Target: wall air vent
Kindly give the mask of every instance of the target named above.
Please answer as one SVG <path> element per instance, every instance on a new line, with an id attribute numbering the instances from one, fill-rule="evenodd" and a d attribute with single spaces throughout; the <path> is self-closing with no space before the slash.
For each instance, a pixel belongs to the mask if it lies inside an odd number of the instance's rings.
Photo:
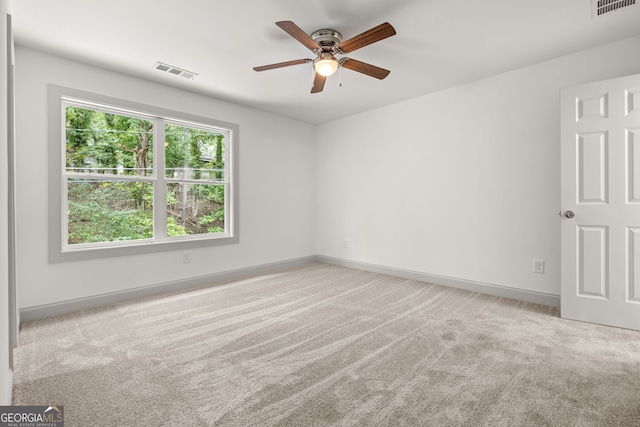
<path id="1" fill-rule="evenodd" d="M 198 74 L 193 72 L 182 69 L 174 66 L 159 62 L 157 62 L 154 66 L 155 69 L 166 72 L 183 77 L 189 79 L 193 80 Z"/>
<path id="2" fill-rule="evenodd" d="M 636 4 L 636 0 L 592 0 L 593 7 L 592 8 L 592 17 L 596 17 L 607 13 L 616 11 L 622 8 Z"/>

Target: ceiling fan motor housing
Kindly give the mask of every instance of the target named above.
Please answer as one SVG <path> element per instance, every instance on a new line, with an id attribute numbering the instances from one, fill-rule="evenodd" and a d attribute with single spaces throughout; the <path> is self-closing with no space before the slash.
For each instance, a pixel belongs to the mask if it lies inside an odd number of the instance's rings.
<path id="1" fill-rule="evenodd" d="M 337 46 L 341 43 L 343 39 L 341 34 L 337 31 L 332 29 L 322 29 L 318 30 L 311 34 L 311 38 L 321 47 L 323 51 L 329 51 L 327 52 L 337 53 Z"/>

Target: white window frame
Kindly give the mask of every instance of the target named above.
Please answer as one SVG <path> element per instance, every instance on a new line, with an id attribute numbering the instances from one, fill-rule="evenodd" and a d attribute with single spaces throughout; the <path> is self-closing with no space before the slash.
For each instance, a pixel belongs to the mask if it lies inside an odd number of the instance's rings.
<path id="1" fill-rule="evenodd" d="M 162 108 L 55 85 L 48 84 L 49 140 L 49 222 L 49 262 L 60 262 L 176 250 L 218 245 L 234 244 L 239 241 L 238 180 L 238 159 L 239 125 Z M 83 177 L 66 170 L 66 106 L 73 106 L 118 114 L 128 115 L 154 121 L 153 137 L 154 167 L 152 176 L 117 176 L 117 180 L 154 182 L 154 237 L 150 239 L 71 245 L 67 243 L 67 179 L 71 177 Z M 160 141 L 164 141 L 165 123 L 175 124 L 181 126 L 209 130 L 213 128 L 218 132 L 225 134 L 225 177 L 215 183 L 225 185 L 225 229 L 223 233 L 174 236 L 166 236 L 166 211 L 161 207 L 166 206 L 166 191 L 158 188 L 166 189 L 166 185 L 171 182 L 204 183 L 197 180 L 167 178 L 164 173 L 158 173 L 158 165 L 164 165 L 164 147 L 159 147 Z M 102 174 L 99 179 L 107 179 Z"/>

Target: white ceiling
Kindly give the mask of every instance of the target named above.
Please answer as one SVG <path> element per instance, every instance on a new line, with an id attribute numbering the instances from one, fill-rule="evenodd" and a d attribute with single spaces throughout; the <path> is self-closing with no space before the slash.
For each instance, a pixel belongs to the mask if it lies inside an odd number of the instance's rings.
<path id="1" fill-rule="evenodd" d="M 122 72 L 312 123 L 321 123 L 379 107 L 640 34 L 640 3 L 596 18 L 592 18 L 592 0 L 235 0 L 120 0 L 98 1 L 76 0 L 12 0 L 11 6 L 16 44 L 50 52 Z M 339 73 L 328 78 L 323 93 L 310 94 L 312 71 L 310 63 L 257 73 L 251 67 L 304 58 L 314 58 L 310 51 L 274 24 L 283 20 L 291 20 L 307 33 L 324 28 L 336 29 L 347 39 L 386 21 L 395 27 L 397 35 L 350 53 L 349 57 L 392 70 L 387 78 L 381 81 L 350 70 L 342 70 L 342 88 Z M 153 69 L 157 60 L 200 74 L 194 81 Z"/>

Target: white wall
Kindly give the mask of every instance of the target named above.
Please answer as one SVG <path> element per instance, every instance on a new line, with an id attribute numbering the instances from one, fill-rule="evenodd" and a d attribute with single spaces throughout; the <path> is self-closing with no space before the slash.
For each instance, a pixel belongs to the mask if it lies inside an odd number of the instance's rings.
<path id="1" fill-rule="evenodd" d="M 322 125 L 318 127 L 31 50 L 18 46 L 16 64 L 18 266 L 20 309 L 45 305 L 318 254 L 341 259 L 550 294 L 559 294 L 560 263 L 559 213 L 559 89 L 564 86 L 640 72 L 640 37 L 626 40 Z M 240 224 L 241 242 L 237 245 L 192 250 L 192 263 L 183 265 L 181 252 L 166 252 L 132 257 L 54 264 L 47 263 L 47 188 L 40 179 L 47 169 L 46 83 L 54 83 L 240 124 Z M 546 274 L 540 275 L 531 272 L 533 258 L 546 260 Z M 348 240 L 349 248 L 342 248 L 343 238 Z"/>
<path id="2" fill-rule="evenodd" d="M 156 83 L 93 67 L 17 46 L 16 55 L 16 97 L 17 219 L 19 298 L 21 309 L 174 281 L 313 255 L 314 247 L 314 197 L 313 126 Z M 240 125 L 240 224 L 240 244 L 191 250 L 191 262 L 183 265 L 181 252 L 163 252 L 130 257 L 52 264 L 47 262 L 47 187 L 42 179 L 47 175 L 47 131 L 46 86 L 47 82 L 235 123 Z"/>
<path id="3" fill-rule="evenodd" d="M 561 87 L 640 72 L 640 36 L 630 39 L 507 73 L 318 126 L 316 152 L 317 189 L 316 212 L 316 253 L 323 256 L 434 275 L 555 295 L 560 294 L 560 150 L 559 91 Z M 546 260 L 546 274 L 532 274 L 533 258 Z M 348 239 L 348 248 L 342 248 L 344 239 Z"/>
<path id="4" fill-rule="evenodd" d="M 9 320 L 8 255 L 8 217 L 7 206 L 8 194 L 7 159 L 7 118 L 8 114 L 7 105 L 7 86 L 8 82 L 7 65 L 7 15 L 10 11 L 8 1 L 0 0 L 0 201 L 0 241 L 0 405 L 9 405 L 11 396 L 11 373 L 9 363 L 10 340 L 9 335 Z"/>

